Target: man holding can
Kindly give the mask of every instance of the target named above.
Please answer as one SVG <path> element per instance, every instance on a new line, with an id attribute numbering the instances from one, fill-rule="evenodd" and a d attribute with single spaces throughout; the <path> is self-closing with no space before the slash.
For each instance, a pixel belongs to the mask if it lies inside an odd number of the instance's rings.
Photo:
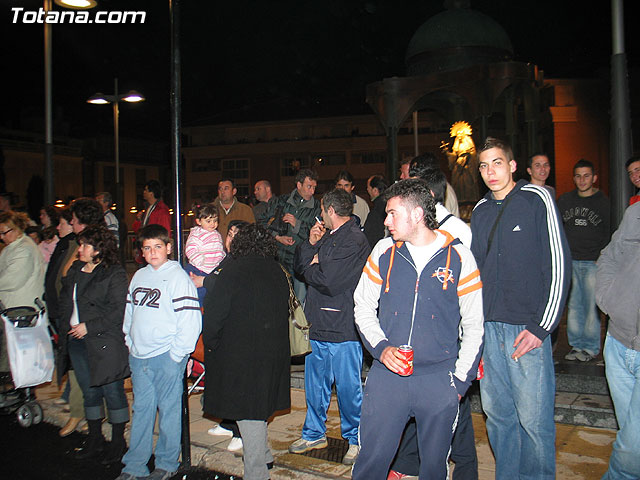
<path id="1" fill-rule="evenodd" d="M 517 166 L 510 146 L 504 141 L 488 137 L 479 151 L 479 171 L 489 191 L 476 205 L 471 216 L 472 242 L 471 247 L 483 279 L 483 298 L 485 325 L 484 376 L 480 381 L 482 406 L 487 418 L 487 432 L 496 462 L 496 480 L 519 478 L 555 480 L 555 428 L 554 419 L 555 377 L 550 334 L 556 327 L 562 314 L 571 277 L 571 255 L 555 201 L 546 188 L 513 178 Z"/>
<path id="2" fill-rule="evenodd" d="M 446 478 L 448 474 L 448 457 L 453 433 L 456 425 L 459 401 L 476 377 L 483 340 L 482 285 L 473 255 L 459 240 L 437 229 L 435 201 L 426 183 L 419 179 L 408 179 L 396 183 L 384 192 L 387 203 L 385 224 L 392 236 L 378 242 L 369 256 L 354 295 L 356 324 L 364 344 L 374 358 L 364 392 L 360 431 L 361 451 L 352 473 L 353 480 L 385 480 L 407 422 L 411 417 L 415 418 L 421 459 L 419 478 Z M 409 361 L 413 354 L 412 370 Z"/>

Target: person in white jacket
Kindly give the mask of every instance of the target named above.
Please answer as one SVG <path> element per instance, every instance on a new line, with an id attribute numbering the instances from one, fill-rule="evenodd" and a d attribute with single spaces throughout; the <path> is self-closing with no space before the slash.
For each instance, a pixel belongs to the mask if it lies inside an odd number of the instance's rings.
<path id="1" fill-rule="evenodd" d="M 201 331 L 202 317 L 195 286 L 178 262 L 169 259 L 171 245 L 168 231 L 160 225 L 152 224 L 143 228 L 138 234 L 147 266 L 137 271 L 130 283 L 123 327 L 125 342 L 130 352 L 129 360 L 132 377 L 134 400 L 129 449 L 122 461 L 125 466 L 118 480 L 132 480 L 138 477 L 163 480 L 169 478 L 177 471 L 179 463 L 181 432 L 181 399 L 183 388 L 183 377 L 189 354 L 193 352 Z M 155 451 L 155 470 L 149 475 L 147 464 L 152 453 L 154 427 L 157 410 L 159 414 L 159 435 Z"/>
<path id="2" fill-rule="evenodd" d="M 0 254 L 0 300 L 5 308 L 20 306 L 36 306 L 35 298 L 43 299 L 44 285 L 44 260 L 36 244 L 24 231 L 29 224 L 29 218 L 25 213 L 10 210 L 0 212 L 0 239 L 5 245 Z M 4 326 L 1 322 L 0 331 L 0 372 L 9 372 L 9 365 L 4 337 Z"/>

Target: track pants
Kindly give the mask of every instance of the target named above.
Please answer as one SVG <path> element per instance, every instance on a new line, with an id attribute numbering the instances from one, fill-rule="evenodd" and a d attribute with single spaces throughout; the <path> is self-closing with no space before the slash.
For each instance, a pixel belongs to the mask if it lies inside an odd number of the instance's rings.
<path id="1" fill-rule="evenodd" d="M 446 370 L 425 375 L 400 376 L 375 363 L 370 372 L 365 386 L 360 427 L 360 438 L 361 450 L 353 469 L 352 480 L 386 480 L 390 466 L 395 455 L 406 424 L 411 417 L 415 417 L 418 442 L 422 458 L 419 475 L 420 479 L 440 479 L 445 480 L 448 476 L 448 459 L 453 433 L 456 427 L 458 412 L 458 394 L 453 383 L 452 374 Z"/>

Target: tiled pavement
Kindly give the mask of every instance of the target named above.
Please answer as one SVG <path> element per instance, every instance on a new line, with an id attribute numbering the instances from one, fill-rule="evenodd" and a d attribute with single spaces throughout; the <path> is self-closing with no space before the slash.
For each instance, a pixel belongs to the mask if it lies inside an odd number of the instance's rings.
<path id="1" fill-rule="evenodd" d="M 275 467 L 270 474 L 273 480 L 304 480 L 334 478 L 339 479 L 349 479 L 351 467 L 341 464 L 288 453 L 287 446 L 299 437 L 305 414 L 304 391 L 298 388 L 291 388 L 292 409 L 275 417 L 269 425 L 269 440 L 275 459 Z M 616 431 L 609 428 L 597 428 L 557 423 L 557 479 L 584 480 L 599 479 L 605 471 Z M 200 393 L 189 397 L 190 413 L 191 460 L 193 466 L 199 466 L 237 476 L 242 476 L 242 459 L 226 450 L 229 439 L 224 437 L 213 437 L 207 434 L 207 430 L 216 424 L 213 420 L 203 417 L 200 405 Z M 480 413 L 473 413 L 479 464 L 480 480 L 494 479 L 494 461 L 487 439 L 484 419 Z M 57 387 L 52 384 L 46 384 L 37 388 L 37 396 L 45 412 L 45 421 L 62 426 L 65 422 L 67 414 L 52 401 L 60 395 Z M 330 437 L 340 438 L 339 416 L 335 397 L 329 410 L 328 433 Z M 588 404 L 593 401 L 560 392 L 557 400 L 572 405 L 581 403 Z M 109 436 L 109 428 L 105 426 L 105 436 Z"/>

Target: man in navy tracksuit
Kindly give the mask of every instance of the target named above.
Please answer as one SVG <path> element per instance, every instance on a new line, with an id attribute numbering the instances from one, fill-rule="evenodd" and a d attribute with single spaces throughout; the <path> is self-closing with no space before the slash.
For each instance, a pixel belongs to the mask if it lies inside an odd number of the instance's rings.
<path id="1" fill-rule="evenodd" d="M 351 475 L 354 480 L 385 480 L 407 421 L 414 416 L 421 455 L 420 479 L 447 478 L 449 451 L 458 413 L 458 402 L 476 376 L 483 340 L 482 285 L 473 255 L 460 241 L 436 229 L 435 202 L 425 182 L 419 179 L 409 179 L 396 183 L 385 192 L 387 202 L 385 223 L 392 237 L 380 240 L 370 254 L 355 292 L 355 320 L 365 346 L 374 358 L 364 392 L 360 430 L 361 450 Z M 413 373 L 408 376 L 398 375 L 405 364 L 397 347 L 401 345 L 412 345 L 414 353 Z"/>
<path id="2" fill-rule="evenodd" d="M 557 207 L 548 190 L 522 180 L 515 183 L 513 176 L 517 166 L 510 146 L 501 140 L 488 137 L 479 152 L 479 167 L 482 178 L 490 191 L 476 205 L 471 217 L 472 240 L 471 248 L 482 276 L 485 326 L 484 377 L 480 381 L 482 405 L 487 417 L 487 431 L 496 462 L 496 479 L 555 479 L 555 432 L 554 415 L 555 381 L 550 334 L 555 329 L 562 314 L 571 277 L 571 256 Z"/>

